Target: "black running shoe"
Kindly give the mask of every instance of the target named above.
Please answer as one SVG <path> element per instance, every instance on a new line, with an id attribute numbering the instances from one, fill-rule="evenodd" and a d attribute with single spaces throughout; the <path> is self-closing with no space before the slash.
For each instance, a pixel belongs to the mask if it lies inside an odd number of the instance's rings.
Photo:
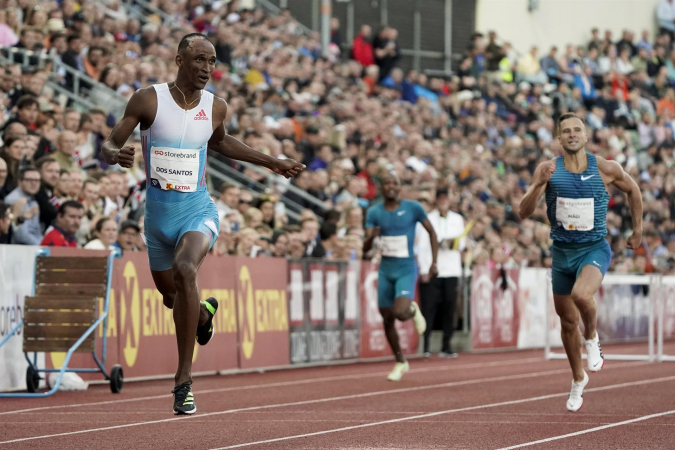
<path id="1" fill-rule="evenodd" d="M 177 386 L 172 390 L 172 394 L 174 394 L 174 404 L 173 409 L 175 415 L 190 415 L 195 413 L 197 409 L 195 404 L 191 386 L 192 382 L 189 381 Z"/>
<path id="2" fill-rule="evenodd" d="M 207 321 L 202 325 L 198 326 L 197 333 L 197 341 L 199 345 L 205 345 L 209 342 L 213 335 L 213 326 L 212 321 L 218 307 L 218 301 L 212 297 L 203 302 L 207 310 L 209 317 Z"/>

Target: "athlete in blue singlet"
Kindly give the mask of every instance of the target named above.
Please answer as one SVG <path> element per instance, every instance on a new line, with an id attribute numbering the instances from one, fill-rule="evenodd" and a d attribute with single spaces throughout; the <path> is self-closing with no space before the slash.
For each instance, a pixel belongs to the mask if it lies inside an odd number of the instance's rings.
<path id="1" fill-rule="evenodd" d="M 409 365 L 400 349 L 398 333 L 395 327 L 395 320 L 405 321 L 412 318 L 418 335 L 422 335 L 426 328 L 426 322 L 418 306 L 414 301 L 414 295 L 418 270 L 413 251 L 415 231 L 417 222 L 421 222 L 429 234 L 432 250 L 433 262 L 429 273 L 432 277 L 437 275 L 436 263 L 438 246 L 435 232 L 423 208 L 418 202 L 399 199 L 400 182 L 395 175 L 388 174 L 383 177 L 381 186 L 384 202 L 369 208 L 366 218 L 366 239 L 364 243 L 364 254 L 369 251 L 376 236 L 380 239 L 382 254 L 378 275 L 378 302 L 383 321 L 386 336 L 397 362 L 387 379 L 398 382 L 409 369 Z"/>
<path id="2" fill-rule="evenodd" d="M 218 236 L 219 227 L 217 210 L 207 191 L 205 172 L 207 148 L 233 159 L 256 163 L 288 178 L 296 175 L 304 166 L 292 160 L 278 160 L 252 149 L 226 134 L 223 123 L 226 118 L 227 106 L 225 101 L 203 90 L 215 68 L 216 56 L 214 47 L 203 34 L 194 33 L 185 36 L 180 42 L 175 60 L 178 70 L 175 81 L 138 90 L 130 99 L 124 114 L 103 146 L 102 156 L 109 165 L 119 164 L 126 168 L 133 167 L 135 146 L 124 146 L 134 130 L 140 123 L 143 154 L 148 184 L 145 211 L 145 235 L 151 272 L 157 288 L 163 296 L 164 304 L 173 311 L 178 347 L 178 363 L 174 392 L 174 414 L 193 414 L 196 409 L 191 387 L 191 370 L 195 341 L 204 346 L 213 335 L 212 318 L 218 305 L 214 298 L 200 304 L 196 281 L 197 271 Z"/>
<path id="3" fill-rule="evenodd" d="M 609 197 L 607 187 L 612 185 L 627 194 L 633 223 L 633 232 L 627 241 L 627 247 L 634 249 L 641 245 L 642 225 L 642 201 L 639 187 L 617 162 L 609 161 L 586 152 L 585 147 L 587 136 L 584 121 L 572 113 L 562 114 L 557 124 L 558 138 L 564 150 L 564 155 L 539 165 L 535 171 L 532 184 L 523 198 L 520 207 L 520 215 L 523 219 L 529 217 L 534 211 L 540 198 L 546 193 L 547 214 L 551 226 L 552 252 L 552 285 L 556 310 L 561 319 L 562 339 L 573 373 L 572 389 L 567 402 L 567 410 L 578 411 L 583 403 L 583 390 L 588 382 L 588 375 L 582 368 L 581 338 L 578 326 L 580 315 L 584 325 L 584 338 L 589 371 L 596 372 L 603 368 L 604 362 L 596 329 L 596 307 L 594 296 L 601 284 L 611 260 L 611 249 L 604 237 L 607 233 L 606 216 Z"/>

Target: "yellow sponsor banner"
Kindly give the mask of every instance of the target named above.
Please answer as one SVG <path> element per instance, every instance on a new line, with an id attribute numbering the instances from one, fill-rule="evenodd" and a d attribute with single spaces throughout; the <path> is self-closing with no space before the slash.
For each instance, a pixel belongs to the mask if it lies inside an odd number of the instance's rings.
<path id="1" fill-rule="evenodd" d="M 266 367 L 286 365 L 290 364 L 289 332 L 286 290 L 288 273 L 287 262 L 282 259 L 270 258 L 260 259 L 236 258 L 236 270 L 237 278 L 236 287 L 240 350 L 239 355 L 239 367 L 244 368 Z"/>

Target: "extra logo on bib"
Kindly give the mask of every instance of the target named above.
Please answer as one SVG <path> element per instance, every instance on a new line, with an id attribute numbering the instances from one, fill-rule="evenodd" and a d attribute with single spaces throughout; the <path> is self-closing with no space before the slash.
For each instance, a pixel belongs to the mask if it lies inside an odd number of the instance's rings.
<path id="1" fill-rule="evenodd" d="M 558 226 L 571 231 L 591 231 L 594 227 L 594 198 L 569 199 L 569 198 L 558 197 L 556 201 L 556 220 Z"/>
<path id="2" fill-rule="evenodd" d="M 199 149 L 178 149 L 162 147 L 152 147 L 150 152 L 151 184 L 164 190 L 174 190 L 184 192 L 194 192 L 197 190 L 199 181 Z"/>

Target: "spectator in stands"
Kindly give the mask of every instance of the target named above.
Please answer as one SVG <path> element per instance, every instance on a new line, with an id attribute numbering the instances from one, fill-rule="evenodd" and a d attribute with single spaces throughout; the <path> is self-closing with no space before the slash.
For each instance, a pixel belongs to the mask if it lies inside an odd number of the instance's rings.
<path id="1" fill-rule="evenodd" d="M 274 231 L 272 236 L 270 248 L 270 256 L 275 257 L 286 257 L 288 252 L 289 242 L 288 234 L 284 230 L 279 229 Z"/>
<path id="2" fill-rule="evenodd" d="M 538 48 L 534 45 L 526 55 L 525 55 L 518 61 L 517 70 L 520 80 L 528 82 L 532 84 L 545 84 L 548 80 L 547 74 L 543 70 L 537 58 Z"/>
<path id="3" fill-rule="evenodd" d="M 108 218 L 101 218 L 96 223 L 93 234 L 95 238 L 89 242 L 84 247 L 85 249 L 102 250 L 114 250 L 118 234 L 116 222 L 112 219 Z"/>
<path id="4" fill-rule="evenodd" d="M 25 157 L 27 150 L 25 138 L 20 137 L 12 137 L 5 139 L 4 144 L 0 153 L 0 157 L 5 161 L 7 169 L 7 177 L 5 182 L 7 185 L 6 190 L 12 190 L 17 186 L 19 173 L 23 161 L 25 161 Z"/>
<path id="5" fill-rule="evenodd" d="M 669 36 L 672 42 L 675 35 L 675 2 L 672 0 L 661 0 L 657 8 L 656 14 L 659 26 L 659 34 L 665 34 Z"/>
<path id="6" fill-rule="evenodd" d="M 39 245 L 42 239 L 42 232 L 40 226 L 40 210 L 34 195 L 38 192 L 40 185 L 40 173 L 36 168 L 28 166 L 23 168 L 19 171 L 18 186 L 5 198 L 5 202 L 12 206 L 13 213 L 16 217 L 16 222 L 17 226 L 14 231 L 12 243 L 16 244 L 33 245 Z"/>
<path id="7" fill-rule="evenodd" d="M 271 256 L 270 249 L 273 233 L 273 229 L 269 226 L 263 223 L 254 228 L 258 234 L 258 238 L 256 242 L 258 249 L 256 256 Z"/>
<path id="8" fill-rule="evenodd" d="M 60 205 L 55 222 L 48 228 L 40 245 L 46 246 L 65 247 L 78 247 L 76 234 L 80 227 L 82 218 L 84 211 L 83 205 L 74 200 L 68 200 Z"/>
<path id="9" fill-rule="evenodd" d="M 239 212 L 243 217 L 248 209 L 252 207 L 253 200 L 253 196 L 250 190 L 241 190 L 239 195 L 239 199 L 238 203 L 237 208 Z"/>
<path id="10" fill-rule="evenodd" d="M 8 168 L 7 164 L 4 159 L 0 158 L 0 200 L 3 200 L 13 189 L 11 183 L 7 183 L 8 175 Z"/>
<path id="11" fill-rule="evenodd" d="M 13 216 L 11 212 L 11 206 L 8 204 L 0 200 L 0 244 L 10 244 L 12 239 L 12 224 Z"/>
<path id="12" fill-rule="evenodd" d="M 371 39 L 372 30 L 370 26 L 366 24 L 363 24 L 358 35 L 354 39 L 352 43 L 352 58 L 361 64 L 365 68 L 374 64 L 375 64 L 374 51 Z"/>
<path id="13" fill-rule="evenodd" d="M 333 152 L 332 148 L 330 144 L 322 144 L 319 148 L 314 159 L 310 163 L 307 167 L 309 171 L 323 170 L 327 169 L 329 165 L 333 160 Z"/>
<path id="14" fill-rule="evenodd" d="M 272 196 L 266 195 L 262 195 L 256 203 L 256 209 L 260 210 L 262 214 L 262 223 L 274 230 L 275 226 L 275 207 L 276 201 Z M 271 239 L 271 234 L 269 235 L 270 239 Z"/>
<path id="15" fill-rule="evenodd" d="M 263 223 L 263 213 L 258 209 L 254 207 L 249 207 L 243 217 L 244 221 L 244 227 L 250 228 L 254 229 L 255 228 Z"/>
<path id="16" fill-rule="evenodd" d="M 18 122 L 25 126 L 28 129 L 34 130 L 37 128 L 36 124 L 38 113 L 38 102 L 34 95 L 23 95 L 18 101 L 16 105 L 17 110 L 16 115 L 11 118 L 4 124 L 3 129 L 5 129 L 12 123 Z"/>
<path id="17" fill-rule="evenodd" d="M 318 254 L 314 254 L 314 251 L 317 246 L 319 237 L 319 221 L 314 217 L 306 217 L 301 222 L 302 242 L 304 242 L 306 249 L 306 256 L 313 257 L 322 257 L 320 249 Z"/>
<path id="18" fill-rule="evenodd" d="M 348 180 L 347 186 L 337 197 L 335 201 L 337 205 L 341 205 L 343 208 L 360 206 L 359 198 L 364 190 L 363 187 L 366 182 L 363 178 L 353 177 Z"/>
<path id="19" fill-rule="evenodd" d="M 373 42 L 374 53 L 377 66 L 379 67 L 379 82 L 385 79 L 389 74 L 401 57 L 399 46 L 397 40 L 398 33 L 396 29 L 388 26 L 384 26 L 375 38 Z"/>
<path id="20" fill-rule="evenodd" d="M 73 170 L 79 167 L 77 161 L 74 159 L 76 142 L 76 136 L 74 132 L 65 129 L 59 136 L 57 142 L 57 150 L 53 157 L 58 163 L 61 170 Z"/>
<path id="21" fill-rule="evenodd" d="M 40 207 L 40 218 L 43 230 L 50 226 L 57 215 L 57 209 L 51 201 L 55 199 L 54 192 L 55 187 L 59 180 L 60 174 L 60 168 L 58 163 L 52 156 L 45 156 L 36 161 L 36 166 L 40 172 L 41 180 L 40 189 L 35 197 Z"/>
<path id="22" fill-rule="evenodd" d="M 96 179 L 90 178 L 83 182 L 81 191 L 77 197 L 84 207 L 84 213 L 81 226 L 77 233 L 78 243 L 83 246 L 89 241 L 89 238 L 98 222 L 102 217 L 102 206 L 99 201 L 99 184 Z"/>
<path id="23" fill-rule="evenodd" d="M 80 57 L 80 53 L 84 47 L 84 42 L 83 44 L 80 34 L 74 33 L 67 36 L 67 45 L 68 49 L 61 55 L 62 62 L 76 71 L 84 72 L 85 70 L 84 64 L 82 58 Z M 73 93 L 75 84 L 74 77 L 71 72 L 66 72 L 65 77 L 65 83 L 67 88 Z M 89 88 L 90 86 L 81 84 L 82 87 Z"/>
<path id="24" fill-rule="evenodd" d="M 141 229 L 138 223 L 132 220 L 127 220 L 122 222 L 119 228 L 116 246 L 122 250 L 122 252 L 133 251 L 138 251 L 140 247 L 141 236 L 140 238 Z"/>
<path id="25" fill-rule="evenodd" d="M 240 193 L 239 189 L 235 184 L 225 183 L 221 187 L 221 193 L 219 198 L 216 202 L 216 205 L 219 212 L 219 216 L 223 217 L 233 212 L 238 212 L 237 210 Z"/>
<path id="26" fill-rule="evenodd" d="M 259 248 L 256 243 L 260 237 L 255 229 L 247 227 L 239 231 L 236 252 L 236 256 L 249 257 L 254 257 L 258 255 Z"/>

